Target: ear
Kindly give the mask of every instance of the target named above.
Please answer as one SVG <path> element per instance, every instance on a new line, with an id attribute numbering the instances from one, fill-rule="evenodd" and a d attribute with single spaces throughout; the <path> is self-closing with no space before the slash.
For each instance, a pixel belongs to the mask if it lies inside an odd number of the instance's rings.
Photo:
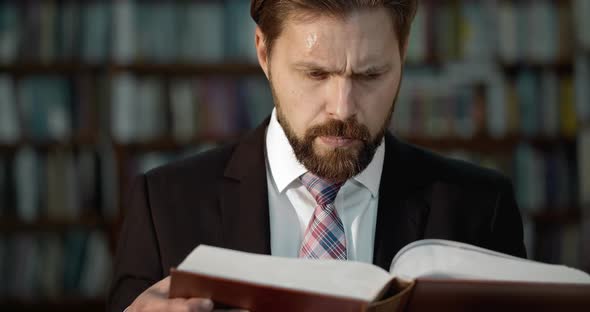
<path id="1" fill-rule="evenodd" d="M 268 51 L 266 44 L 264 35 L 262 31 L 259 26 L 256 26 L 255 35 L 255 45 L 259 64 L 264 72 L 268 80 L 269 75 L 268 70 L 269 66 L 268 65 L 269 60 Z"/>

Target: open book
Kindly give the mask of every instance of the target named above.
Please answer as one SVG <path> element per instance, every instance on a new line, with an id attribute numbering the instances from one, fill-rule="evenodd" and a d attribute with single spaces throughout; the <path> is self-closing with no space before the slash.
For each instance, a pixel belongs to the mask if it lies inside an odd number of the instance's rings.
<path id="1" fill-rule="evenodd" d="M 352 261 L 295 259 L 248 253 L 202 245 L 193 250 L 177 269 L 172 269 L 170 297 L 202 297 L 211 298 L 218 304 L 249 309 L 253 311 L 358 311 L 374 310 L 379 311 L 395 311 L 404 309 L 416 280 L 437 280 L 446 281 L 455 279 L 463 282 L 476 281 L 535 283 L 546 286 L 564 283 L 580 291 L 590 291 L 590 276 L 584 272 L 563 266 L 544 264 L 503 254 L 466 244 L 443 240 L 427 239 L 412 243 L 400 250 L 393 260 L 389 272 L 374 265 Z"/>

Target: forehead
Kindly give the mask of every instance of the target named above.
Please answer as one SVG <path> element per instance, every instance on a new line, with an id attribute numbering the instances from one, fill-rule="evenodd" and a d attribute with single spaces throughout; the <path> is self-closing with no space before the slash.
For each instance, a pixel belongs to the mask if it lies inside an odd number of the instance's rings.
<path id="1" fill-rule="evenodd" d="M 297 61 L 309 61 L 331 63 L 335 66 L 346 64 L 357 66 L 362 66 L 367 63 L 382 62 L 396 56 L 399 47 L 390 13 L 384 8 L 354 11 L 342 17 L 338 17 L 326 15 L 317 15 L 310 18 L 291 18 L 285 21 L 282 34 L 277 38 L 275 50 L 290 60 Z"/>

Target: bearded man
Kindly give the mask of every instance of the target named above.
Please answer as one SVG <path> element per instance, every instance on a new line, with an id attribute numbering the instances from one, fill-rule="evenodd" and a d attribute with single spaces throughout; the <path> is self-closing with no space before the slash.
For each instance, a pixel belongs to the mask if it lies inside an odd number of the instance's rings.
<path id="1" fill-rule="evenodd" d="M 327 258 L 368 262 L 387 269 L 393 257 L 404 245 L 420 239 L 435 238 L 455 240 L 525 258 L 522 223 L 510 181 L 498 173 L 437 155 L 398 140 L 388 130 L 400 86 L 410 27 L 417 5 L 415 0 L 252 0 L 251 15 L 257 23 L 255 45 L 259 63 L 271 86 L 275 107 L 271 115 L 257 128 L 236 142 L 154 170 L 138 177 L 131 193 L 118 248 L 109 305 L 111 311 L 209 311 L 215 308 L 209 299 L 168 299 L 169 269 L 176 266 L 200 243 L 249 252 L 288 257 Z"/>

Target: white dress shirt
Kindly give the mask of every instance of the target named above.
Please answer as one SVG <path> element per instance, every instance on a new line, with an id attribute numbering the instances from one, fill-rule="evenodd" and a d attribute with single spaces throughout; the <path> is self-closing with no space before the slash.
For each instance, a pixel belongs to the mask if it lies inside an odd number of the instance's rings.
<path id="1" fill-rule="evenodd" d="M 299 163 L 283 130 L 276 117 L 276 110 L 273 110 L 269 125 L 266 134 L 266 150 L 267 182 L 270 214 L 271 248 L 271 254 L 275 256 L 292 257 L 298 257 L 299 250 L 307 227 L 312 217 L 317 202 L 298 178 L 308 170 Z M 347 257 L 350 260 L 372 263 L 380 181 L 384 160 L 385 146 L 383 142 L 377 149 L 373 159 L 366 169 L 356 176 L 346 181 L 337 194 L 334 204 L 343 223 L 346 237 Z"/>

